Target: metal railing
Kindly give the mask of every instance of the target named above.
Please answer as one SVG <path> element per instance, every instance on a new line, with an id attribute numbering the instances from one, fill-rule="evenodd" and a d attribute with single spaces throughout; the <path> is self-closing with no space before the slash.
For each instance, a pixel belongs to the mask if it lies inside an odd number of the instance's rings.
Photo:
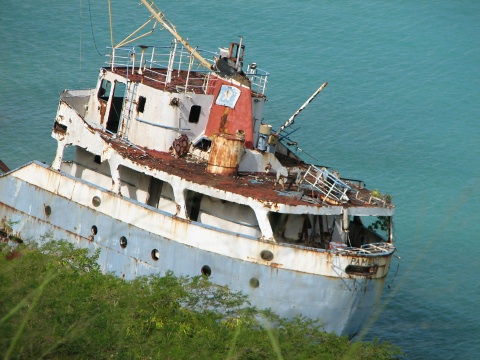
<path id="1" fill-rule="evenodd" d="M 318 168 L 311 164 L 307 171 L 306 171 L 302 180 L 302 187 L 306 182 L 306 186 L 322 194 L 323 198 L 322 202 L 325 203 L 329 199 L 339 202 L 344 202 L 349 200 L 348 196 L 346 195 L 347 191 L 351 190 L 351 187 L 325 168 Z"/>
<path id="2" fill-rule="evenodd" d="M 209 89 L 213 86 L 211 75 L 215 70 L 209 71 L 199 64 L 192 54 L 175 40 L 168 46 L 146 46 L 142 45 L 134 47 L 122 47 L 116 48 L 108 47 L 111 53 L 106 55 L 110 58 L 107 62 L 108 66 L 113 70 L 119 67 L 126 67 L 129 74 L 139 73 L 148 79 L 159 83 L 165 86 L 172 83 L 176 79 L 181 78 L 186 79 L 178 85 L 177 91 L 187 92 L 191 91 L 207 93 Z M 255 64 L 249 64 L 246 75 L 249 79 L 252 87 L 252 91 L 264 95 L 269 74 L 264 70 L 257 68 Z M 194 49 L 211 63 L 212 69 L 216 60 L 221 56 L 217 53 L 199 49 Z"/>

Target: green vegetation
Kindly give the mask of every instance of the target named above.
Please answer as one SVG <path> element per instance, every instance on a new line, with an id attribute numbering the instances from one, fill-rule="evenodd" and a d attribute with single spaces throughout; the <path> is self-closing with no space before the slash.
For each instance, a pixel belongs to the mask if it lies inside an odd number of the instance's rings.
<path id="1" fill-rule="evenodd" d="M 108 359 L 352 359 L 392 359 L 400 354 L 399 349 L 387 343 L 351 343 L 347 339 L 322 332 L 321 327 L 311 321 L 299 318 L 291 321 L 280 319 L 270 312 L 260 312 L 249 306 L 245 296 L 214 285 L 204 278 L 177 278 L 170 273 L 163 277 L 145 277 L 132 281 L 126 281 L 111 275 L 102 275 L 96 260 L 99 254 L 90 257 L 85 249 L 76 249 L 67 242 L 46 241 L 41 245 L 20 245 L 13 249 L 1 243 L 0 262 L 0 350 L 4 359 Z"/>

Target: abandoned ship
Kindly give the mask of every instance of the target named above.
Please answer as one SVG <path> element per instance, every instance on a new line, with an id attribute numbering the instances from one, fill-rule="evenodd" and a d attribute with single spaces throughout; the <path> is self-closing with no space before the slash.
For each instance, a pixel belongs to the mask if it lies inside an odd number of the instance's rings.
<path id="1" fill-rule="evenodd" d="M 113 272 L 126 279 L 171 271 L 178 275 L 194 276 L 204 274 L 213 282 L 244 293 L 257 308 L 270 308 L 282 317 L 301 315 L 322 321 L 326 331 L 352 336 L 358 332 L 378 305 L 393 253 L 393 223 L 394 207 L 389 196 L 365 188 L 363 181 L 342 178 L 334 169 L 306 162 L 297 155 L 298 144 L 291 140 L 287 130 L 295 117 L 327 84 L 322 85 L 284 125 L 276 130 L 263 121 L 262 111 L 266 102 L 266 87 L 269 73 L 254 63 L 244 64 L 245 46 L 242 38 L 215 52 L 208 52 L 190 46 L 152 1 L 140 0 L 148 11 L 150 24 L 160 24 L 172 38 L 159 45 L 131 45 L 141 37 L 137 31 L 110 50 L 107 64 L 100 69 L 95 87 L 84 90 L 65 90 L 61 94 L 52 134 L 58 143 L 52 166 L 34 161 L 13 170 L 5 168 L 0 178 L 0 231 L 6 236 L 32 240 L 47 232 L 57 239 L 65 239 L 90 250 L 101 249 L 99 261 L 104 272 Z M 74 148 L 74 160 L 63 161 L 66 147 Z"/>

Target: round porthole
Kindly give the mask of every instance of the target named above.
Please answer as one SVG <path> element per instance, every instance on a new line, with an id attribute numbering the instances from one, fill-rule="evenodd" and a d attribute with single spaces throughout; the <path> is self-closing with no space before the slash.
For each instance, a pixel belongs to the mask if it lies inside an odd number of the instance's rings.
<path id="1" fill-rule="evenodd" d="M 268 261 L 269 261 L 273 260 L 274 256 L 272 252 L 268 250 L 263 250 L 262 252 L 261 250 L 260 256 L 263 260 Z"/>
<path id="2" fill-rule="evenodd" d="M 51 214 L 51 207 L 47 205 L 45 205 L 44 208 L 44 213 L 46 216 L 50 216 Z"/>
<path id="3" fill-rule="evenodd" d="M 156 261 L 158 261 L 160 257 L 160 253 L 159 250 L 155 249 L 153 249 L 151 253 L 152 259 Z"/>
<path id="4" fill-rule="evenodd" d="M 124 236 L 123 235 L 120 239 L 120 244 L 121 248 L 126 248 L 127 246 L 127 238 Z"/>
<path id="5" fill-rule="evenodd" d="M 101 202 L 101 201 L 100 197 L 96 196 L 95 195 L 92 199 L 92 205 L 96 207 L 100 206 Z"/>
<path id="6" fill-rule="evenodd" d="M 253 288 L 258 288 L 259 286 L 259 280 L 256 278 L 251 278 L 249 282 L 249 285 Z"/>
<path id="7" fill-rule="evenodd" d="M 204 275 L 208 277 L 211 275 L 211 269 L 208 265 L 204 265 L 201 269 L 202 276 L 203 275 Z"/>
<path id="8" fill-rule="evenodd" d="M 97 236 L 98 231 L 97 227 L 94 225 L 91 227 L 91 234 L 95 236 L 96 234 Z"/>

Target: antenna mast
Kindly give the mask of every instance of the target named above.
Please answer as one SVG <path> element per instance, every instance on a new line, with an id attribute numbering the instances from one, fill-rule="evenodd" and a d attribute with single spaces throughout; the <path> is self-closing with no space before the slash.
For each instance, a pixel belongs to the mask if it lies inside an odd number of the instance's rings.
<path id="1" fill-rule="evenodd" d="M 112 22 L 112 18 L 111 1 L 109 0 L 108 1 L 109 15 L 110 29 L 111 45 L 113 49 L 114 47 L 113 31 Z"/>
<path id="2" fill-rule="evenodd" d="M 150 11 L 154 18 L 180 42 L 181 42 L 184 47 L 204 66 L 210 70 L 212 69 L 212 65 L 204 58 L 193 48 L 189 45 L 187 41 L 185 40 L 176 32 L 175 27 L 156 6 L 153 1 L 141 0 L 145 7 Z"/>

